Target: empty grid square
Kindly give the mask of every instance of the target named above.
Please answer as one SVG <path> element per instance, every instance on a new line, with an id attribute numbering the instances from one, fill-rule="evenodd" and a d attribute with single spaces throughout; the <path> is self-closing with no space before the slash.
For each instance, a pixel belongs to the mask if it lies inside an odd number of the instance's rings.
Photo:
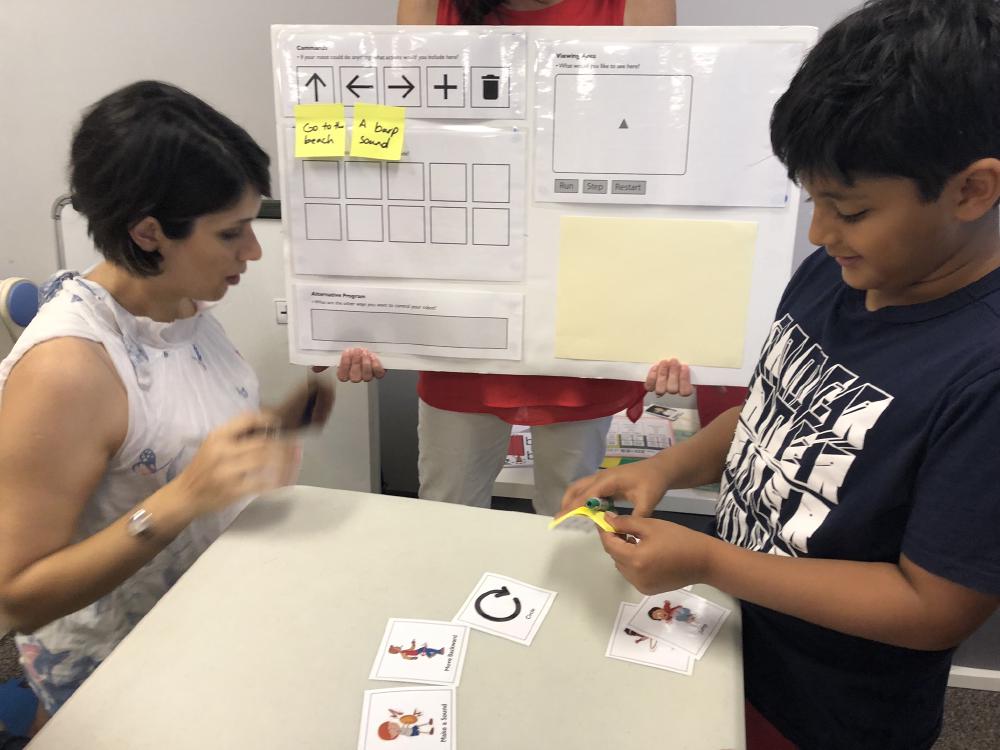
<path id="1" fill-rule="evenodd" d="M 340 198 L 340 163 L 336 161 L 307 160 L 303 161 L 304 198 Z"/>
<path id="2" fill-rule="evenodd" d="M 344 163 L 346 168 L 346 197 L 350 199 L 382 199 L 381 164 L 377 162 L 355 161 L 348 161 Z"/>
<path id="3" fill-rule="evenodd" d="M 467 200 L 466 176 L 467 165 L 456 163 L 431 163 L 430 168 L 430 199 L 436 201 L 450 201 L 463 202 Z"/>
<path id="4" fill-rule="evenodd" d="M 509 245 L 509 210 L 505 208 L 473 208 L 473 245 L 497 245 L 504 246 Z"/>
<path id="5" fill-rule="evenodd" d="M 341 212 L 340 204 L 320 204 L 306 203 L 305 208 L 306 240 L 334 240 L 338 241 L 342 239 Z"/>
<path id="6" fill-rule="evenodd" d="M 424 164 L 416 162 L 387 163 L 388 199 L 393 200 L 424 200 Z"/>
<path id="7" fill-rule="evenodd" d="M 384 238 L 382 223 L 382 207 L 378 205 L 352 205 L 347 205 L 347 240 L 352 241 L 365 241 L 382 242 Z"/>
<path id="8" fill-rule="evenodd" d="M 474 164 L 472 170 L 473 202 L 510 203 L 510 164 Z"/>
<path id="9" fill-rule="evenodd" d="M 426 239 L 424 206 L 410 206 L 390 205 L 388 208 L 389 242 L 416 243 L 424 243 Z"/>
<path id="10" fill-rule="evenodd" d="M 467 209 L 463 207 L 445 207 L 431 206 L 430 211 L 431 235 L 431 242 L 441 244 L 467 244 Z"/>

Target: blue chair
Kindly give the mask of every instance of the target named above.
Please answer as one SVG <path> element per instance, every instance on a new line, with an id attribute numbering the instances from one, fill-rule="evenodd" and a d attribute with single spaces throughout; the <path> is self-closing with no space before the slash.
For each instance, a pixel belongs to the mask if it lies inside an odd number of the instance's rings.
<path id="1" fill-rule="evenodd" d="M 38 702 L 32 690 L 19 678 L 14 678 L 0 684 L 0 740 L 11 740 L 26 736 L 34 720 Z M 0 741 L 0 750 L 6 750 L 7 745 Z M 9 732 L 9 736 L 4 735 Z"/>
<path id="2" fill-rule="evenodd" d="M 31 322 L 37 312 L 39 305 L 39 291 L 37 286 L 29 280 L 18 277 L 12 277 L 0 281 L 0 319 L 10 334 L 12 339 L 16 340 L 21 331 Z"/>

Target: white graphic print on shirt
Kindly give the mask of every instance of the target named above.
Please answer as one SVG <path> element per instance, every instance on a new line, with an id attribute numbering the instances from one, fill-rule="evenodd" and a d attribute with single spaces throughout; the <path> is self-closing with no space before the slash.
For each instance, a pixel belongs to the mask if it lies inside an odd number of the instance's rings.
<path id="1" fill-rule="evenodd" d="M 809 551 L 809 540 L 839 501 L 839 490 L 858 452 L 863 448 L 865 437 L 894 398 L 836 363 L 831 363 L 823 348 L 813 342 L 788 314 L 773 324 L 754 375 L 726 461 L 717 514 L 718 536 L 745 548 L 793 557 Z"/>

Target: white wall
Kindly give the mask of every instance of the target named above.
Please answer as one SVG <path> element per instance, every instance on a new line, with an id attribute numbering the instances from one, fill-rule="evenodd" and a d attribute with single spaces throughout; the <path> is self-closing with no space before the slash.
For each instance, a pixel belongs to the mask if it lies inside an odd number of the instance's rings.
<path id="1" fill-rule="evenodd" d="M 0 277 L 17 274 L 38 279 L 54 270 L 53 234 L 49 211 L 54 198 L 66 191 L 65 165 L 72 131 L 84 107 L 124 84 L 144 78 L 162 79 L 183 87 L 204 98 L 240 124 L 271 154 L 275 165 L 273 181 L 277 187 L 269 26 L 273 23 L 393 23 L 395 0 L 283 0 L 274 3 L 257 0 L 171 0 L 164 2 L 125 0 L 4 0 L 0 7 L 0 76 L 4 82 L 0 108 L 0 160 L 5 172 L 0 184 Z"/>
<path id="2" fill-rule="evenodd" d="M 805 25 L 818 27 L 821 32 L 841 18 L 861 6 L 860 2 L 847 0 L 677 0 L 678 24 L 685 25 Z"/>
<path id="3" fill-rule="evenodd" d="M 0 105 L 0 160 L 5 172 L 0 184 L 0 278 L 16 274 L 40 281 L 56 270 L 54 224 L 50 213 L 54 199 L 67 191 L 66 168 L 70 138 L 83 108 L 124 84 L 144 78 L 162 79 L 191 90 L 244 126 L 272 157 L 274 186 L 278 186 L 270 54 L 271 23 L 393 23 L 396 0 L 285 0 L 275 3 L 227 0 L 172 0 L 163 3 L 98 0 L 83 3 L 64 0 L 4 0 L 0 8 L 0 75 L 5 84 Z M 288 366 L 285 329 L 274 325 L 272 297 L 280 295 L 282 272 L 279 257 L 272 251 L 219 310 L 220 317 L 261 378 L 263 398 L 273 400 L 304 376 L 302 369 Z M 371 445 L 374 394 L 366 387 L 339 388 L 334 422 L 321 438 L 307 442 L 302 482 L 364 490 L 378 489 L 377 446 Z M 10 349 L 6 332 L 0 333 L 0 357 Z"/>

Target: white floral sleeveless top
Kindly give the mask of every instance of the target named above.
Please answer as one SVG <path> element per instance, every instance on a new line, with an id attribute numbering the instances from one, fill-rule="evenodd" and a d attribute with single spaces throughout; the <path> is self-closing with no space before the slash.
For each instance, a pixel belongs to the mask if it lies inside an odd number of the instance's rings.
<path id="1" fill-rule="evenodd" d="M 43 304 L 6 359 L 0 362 L 0 400 L 11 369 L 30 348 L 52 338 L 71 336 L 98 342 L 106 349 L 128 394 L 128 433 L 82 513 L 73 541 L 81 540 L 106 527 L 183 471 L 208 432 L 241 412 L 259 407 L 258 381 L 254 373 L 228 339 L 219 323 L 202 304 L 194 317 L 165 324 L 134 316 L 118 305 L 105 288 L 66 271 L 53 277 L 41 290 Z M 25 673 L 48 713 L 54 713 L 243 509 L 239 503 L 218 514 L 198 518 L 150 562 L 105 597 L 28 635 L 15 637 Z"/>

